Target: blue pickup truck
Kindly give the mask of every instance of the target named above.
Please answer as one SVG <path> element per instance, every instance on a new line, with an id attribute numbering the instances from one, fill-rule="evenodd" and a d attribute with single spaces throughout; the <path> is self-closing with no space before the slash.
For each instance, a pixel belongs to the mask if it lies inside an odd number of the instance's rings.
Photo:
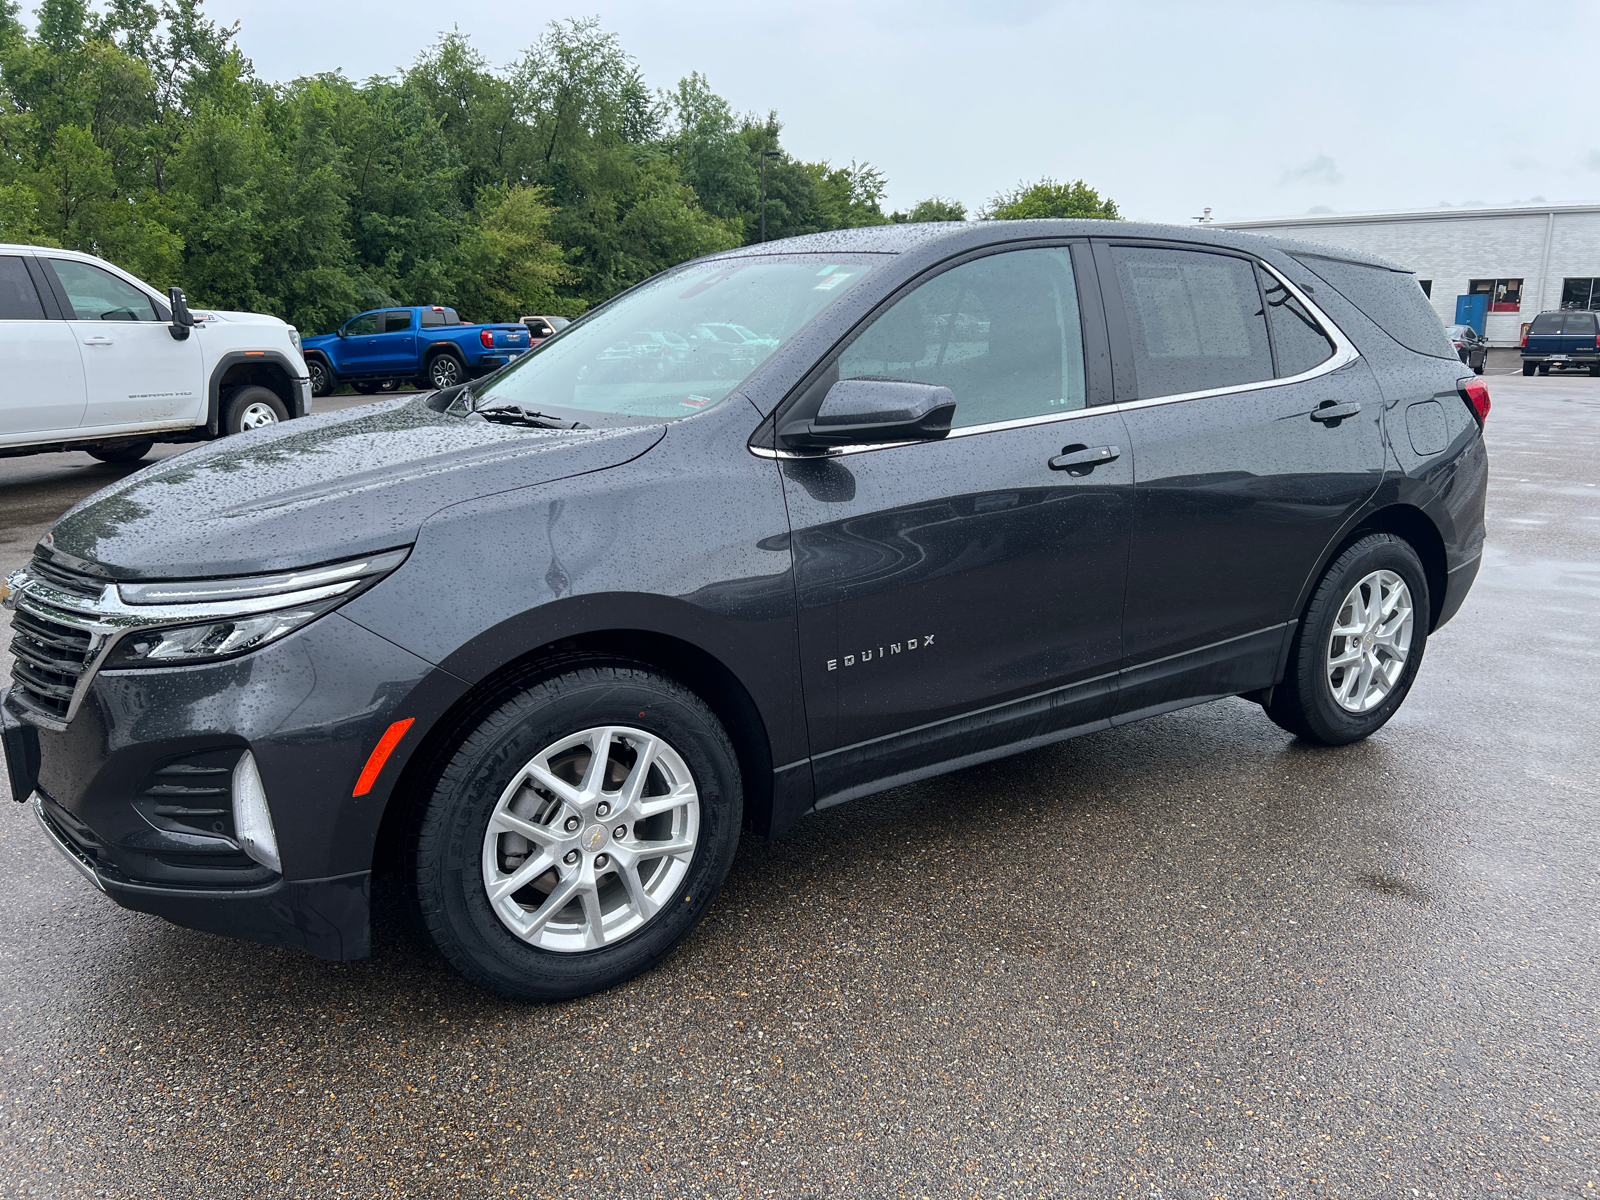
<path id="1" fill-rule="evenodd" d="M 1582 310 L 1544 311 L 1535 317 L 1521 343 L 1522 371 L 1525 376 L 1549 374 L 1551 370 L 1585 369 L 1592 375 L 1600 376 L 1600 325 L 1595 312 Z"/>
<path id="2" fill-rule="evenodd" d="M 374 310 L 352 317 L 334 334 L 304 338 L 303 349 L 313 396 L 324 396 L 346 382 L 362 393 L 372 393 L 412 379 L 421 388 L 444 388 L 490 372 L 530 349 L 530 332 L 523 323 L 463 324 L 454 309 L 442 305 Z"/>

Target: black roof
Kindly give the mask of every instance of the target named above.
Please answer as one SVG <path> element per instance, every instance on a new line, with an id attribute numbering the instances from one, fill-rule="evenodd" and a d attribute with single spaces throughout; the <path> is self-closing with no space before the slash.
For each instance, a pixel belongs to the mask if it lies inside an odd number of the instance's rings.
<path id="1" fill-rule="evenodd" d="M 1269 248 L 1282 253 L 1319 256 L 1410 273 L 1408 269 L 1388 260 L 1343 248 L 1290 239 L 1237 232 L 1210 225 L 1174 225 L 1098 220 L 1029 220 L 907 223 L 864 227 L 811 234 L 742 247 L 712 258 L 781 253 L 870 253 L 897 254 L 934 249 L 939 243 L 947 243 L 950 253 L 1003 241 L 1069 236 L 1108 236 L 1159 239 L 1259 252 Z"/>

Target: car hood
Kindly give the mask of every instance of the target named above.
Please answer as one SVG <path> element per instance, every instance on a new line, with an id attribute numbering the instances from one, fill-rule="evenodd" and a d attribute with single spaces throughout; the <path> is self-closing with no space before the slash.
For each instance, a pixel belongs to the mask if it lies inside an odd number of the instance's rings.
<path id="1" fill-rule="evenodd" d="M 426 518 L 454 503 L 617 466 L 646 452 L 662 438 L 664 425 L 575 430 L 546 430 L 493 424 L 479 417 L 453 417 L 434 411 L 419 396 L 306 418 L 220 440 L 167 459 L 94 494 L 68 511 L 41 542 L 41 549 L 69 564 L 120 579 L 199 578 L 278 571 L 409 544 Z"/>

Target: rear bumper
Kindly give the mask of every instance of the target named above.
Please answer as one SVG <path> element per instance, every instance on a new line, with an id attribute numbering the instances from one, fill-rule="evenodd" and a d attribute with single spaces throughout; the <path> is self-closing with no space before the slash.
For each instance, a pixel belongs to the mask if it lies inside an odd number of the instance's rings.
<path id="1" fill-rule="evenodd" d="M 1600 350 L 1564 354 L 1555 352 L 1530 352 L 1523 349 L 1521 357 L 1523 363 L 1559 365 L 1592 365 L 1600 362 Z"/>

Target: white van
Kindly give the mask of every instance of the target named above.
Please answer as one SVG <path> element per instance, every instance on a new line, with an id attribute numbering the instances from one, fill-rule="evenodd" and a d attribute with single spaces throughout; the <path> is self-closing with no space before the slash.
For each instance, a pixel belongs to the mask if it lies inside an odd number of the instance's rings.
<path id="1" fill-rule="evenodd" d="M 0 244 L 0 457 L 63 450 L 83 450 L 106 462 L 129 462 L 143 457 L 155 442 L 201 441 L 304 415 L 310 410 L 310 388 L 297 330 L 277 318 L 260 314 L 189 310 L 180 289 L 172 288 L 167 297 L 111 264 L 88 254 L 42 247 Z"/>

